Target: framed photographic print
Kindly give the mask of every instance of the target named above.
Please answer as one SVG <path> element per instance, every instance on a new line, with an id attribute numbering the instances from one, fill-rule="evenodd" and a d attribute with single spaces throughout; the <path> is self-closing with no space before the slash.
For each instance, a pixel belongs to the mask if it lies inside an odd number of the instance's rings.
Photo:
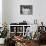
<path id="1" fill-rule="evenodd" d="M 20 14 L 25 15 L 32 15 L 33 13 L 33 9 L 32 5 L 20 5 Z"/>

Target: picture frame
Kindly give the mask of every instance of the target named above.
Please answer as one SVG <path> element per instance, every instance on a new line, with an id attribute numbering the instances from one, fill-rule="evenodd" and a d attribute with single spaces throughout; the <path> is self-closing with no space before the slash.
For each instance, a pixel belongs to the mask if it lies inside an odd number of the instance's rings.
<path id="1" fill-rule="evenodd" d="M 33 13 L 33 6 L 31 5 L 20 5 L 20 14 L 23 15 L 32 15 Z"/>

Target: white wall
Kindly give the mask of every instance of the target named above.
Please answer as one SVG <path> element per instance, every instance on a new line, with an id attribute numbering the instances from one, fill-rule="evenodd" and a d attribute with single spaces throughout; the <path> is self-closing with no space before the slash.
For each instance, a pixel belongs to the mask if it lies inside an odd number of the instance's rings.
<path id="1" fill-rule="evenodd" d="M 2 0 L 2 19 L 3 23 L 7 20 L 6 17 L 7 19 L 6 14 L 7 16 L 6 11 L 6 0 Z"/>
<path id="2" fill-rule="evenodd" d="M 45 22 L 46 24 L 46 0 L 5 0 L 4 6 L 6 7 L 4 7 L 5 11 L 4 9 L 5 15 L 4 13 L 5 16 L 3 20 L 4 20 L 8 23 L 17 22 L 23 22 L 21 21 L 25 20 L 30 24 L 34 22 L 34 19 L 37 19 L 39 25 L 42 20 L 46 26 Z M 32 5 L 33 7 L 33 15 L 23 15 L 25 16 L 21 15 L 20 14 L 20 5 Z M 5 19 L 5 17 L 6 17 L 6 18 Z"/>
<path id="3" fill-rule="evenodd" d="M 2 27 L 2 0 L 0 0 L 0 27 Z"/>
<path id="4" fill-rule="evenodd" d="M 33 15 L 29 15 L 29 16 L 28 15 L 24 15 L 24 16 L 23 15 L 20 15 L 20 5 L 33 5 L 33 0 L 24 0 L 24 1 L 23 0 L 16 0 L 16 1 L 14 0 L 11 1 L 12 2 L 12 15 L 11 15 L 12 17 L 11 18 L 13 18 L 11 22 L 22 22 L 24 20 L 28 21 L 29 23 L 33 21 L 33 19 L 34 18 Z M 14 20 L 16 20 L 14 21 Z M 10 17 L 9 18 L 10 18 Z"/>
<path id="5" fill-rule="evenodd" d="M 5 21 L 8 25 L 8 19 L 7 8 L 7 0 L 2 0 L 2 22 L 4 25 Z M 9 10 L 9 9 L 8 8 L 8 10 Z M 9 13 L 9 12 L 8 11 L 8 13 Z"/>

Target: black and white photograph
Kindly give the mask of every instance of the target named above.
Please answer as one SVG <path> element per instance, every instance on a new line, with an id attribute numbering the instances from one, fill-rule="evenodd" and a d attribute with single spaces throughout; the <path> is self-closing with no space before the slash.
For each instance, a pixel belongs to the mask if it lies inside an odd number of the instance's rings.
<path id="1" fill-rule="evenodd" d="M 20 5 L 20 14 L 25 15 L 32 15 L 33 13 L 33 9 L 32 5 Z"/>

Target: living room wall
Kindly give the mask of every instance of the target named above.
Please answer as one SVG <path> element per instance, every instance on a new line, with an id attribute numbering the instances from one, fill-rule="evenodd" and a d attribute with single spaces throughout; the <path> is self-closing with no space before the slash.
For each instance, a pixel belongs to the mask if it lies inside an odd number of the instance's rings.
<path id="1" fill-rule="evenodd" d="M 2 0 L 0 0 L 0 27 L 2 27 Z"/>
<path id="2" fill-rule="evenodd" d="M 3 23 L 5 21 L 9 24 L 15 22 L 13 23 L 17 22 L 18 23 L 23 21 L 24 20 L 28 22 L 30 24 L 34 23 L 34 21 L 36 18 L 39 25 L 41 21 L 43 21 L 45 26 L 46 24 L 45 25 L 46 21 L 46 7 L 45 3 L 46 5 L 46 0 L 4 0 L 3 3 L 4 3 L 3 6 L 4 7 L 3 10 L 4 8 L 3 12 L 4 10 L 3 15 Z M 31 15 L 21 15 L 20 12 L 20 5 L 32 5 L 33 7 L 33 14 Z"/>

